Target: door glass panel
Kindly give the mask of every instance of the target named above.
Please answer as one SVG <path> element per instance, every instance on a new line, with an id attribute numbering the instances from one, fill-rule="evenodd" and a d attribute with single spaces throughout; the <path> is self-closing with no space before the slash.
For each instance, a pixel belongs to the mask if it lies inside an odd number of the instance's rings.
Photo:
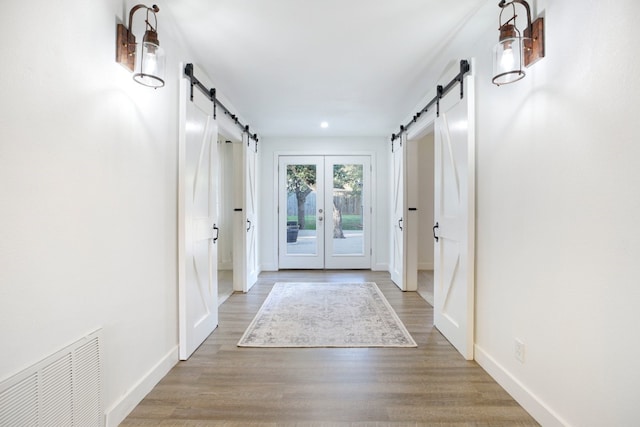
<path id="1" fill-rule="evenodd" d="M 288 164 L 287 169 L 287 246 L 286 251 L 287 255 L 318 255 L 318 236 L 316 216 L 316 196 L 317 169 L 315 164 Z"/>
<path id="2" fill-rule="evenodd" d="M 327 212 L 327 226 L 333 225 L 333 256 L 364 255 L 364 249 L 363 226 L 364 222 L 363 201 L 363 164 L 333 164 L 332 222 L 329 212 Z"/>

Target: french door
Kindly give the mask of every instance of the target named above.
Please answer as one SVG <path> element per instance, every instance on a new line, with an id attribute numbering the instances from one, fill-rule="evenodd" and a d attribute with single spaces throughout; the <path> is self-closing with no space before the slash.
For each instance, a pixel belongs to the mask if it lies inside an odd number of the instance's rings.
<path id="1" fill-rule="evenodd" d="M 371 162 L 369 156 L 279 156 L 279 206 L 278 210 L 279 236 L 279 268 L 306 269 L 354 269 L 371 267 L 371 207 L 370 194 Z"/>

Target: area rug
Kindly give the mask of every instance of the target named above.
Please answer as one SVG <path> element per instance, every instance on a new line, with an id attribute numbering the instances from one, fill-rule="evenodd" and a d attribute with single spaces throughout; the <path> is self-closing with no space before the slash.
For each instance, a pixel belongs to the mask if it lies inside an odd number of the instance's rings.
<path id="1" fill-rule="evenodd" d="M 376 284 L 372 282 L 362 283 L 301 283 L 276 283 L 257 314 L 238 343 L 238 347 L 418 347 L 415 342 Z"/>

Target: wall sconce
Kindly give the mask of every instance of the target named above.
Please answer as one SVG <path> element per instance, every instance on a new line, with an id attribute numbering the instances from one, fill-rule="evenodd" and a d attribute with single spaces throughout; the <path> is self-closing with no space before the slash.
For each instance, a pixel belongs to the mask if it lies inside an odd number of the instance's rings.
<path id="1" fill-rule="evenodd" d="M 164 87 L 165 57 L 164 50 L 160 47 L 157 34 L 157 19 L 156 14 L 159 10 L 158 6 L 154 5 L 150 8 L 142 4 L 138 4 L 132 8 L 129 14 L 129 21 L 128 28 L 121 24 L 117 24 L 117 36 L 116 61 L 132 72 L 134 72 L 133 79 L 137 82 L 143 85 L 155 88 Z M 146 10 L 146 18 L 145 20 L 146 28 L 141 45 L 136 43 L 136 39 L 132 31 L 133 29 L 132 25 L 134 13 L 141 8 Z M 153 16 L 154 26 L 148 19 Z"/>
<path id="2" fill-rule="evenodd" d="M 523 67 L 528 67 L 544 56 L 544 21 L 542 17 L 538 18 L 532 24 L 529 4 L 523 0 L 513 0 L 507 3 L 505 0 L 501 0 L 498 5 L 501 9 L 499 20 L 499 26 L 500 35 L 498 44 L 494 47 L 493 70 L 493 83 L 499 86 L 517 81 L 523 78 L 525 74 Z M 522 5 L 525 9 L 527 16 L 527 26 L 522 34 L 516 25 L 516 16 L 515 3 Z M 502 23 L 502 13 L 510 6 L 513 13 L 510 19 Z"/>

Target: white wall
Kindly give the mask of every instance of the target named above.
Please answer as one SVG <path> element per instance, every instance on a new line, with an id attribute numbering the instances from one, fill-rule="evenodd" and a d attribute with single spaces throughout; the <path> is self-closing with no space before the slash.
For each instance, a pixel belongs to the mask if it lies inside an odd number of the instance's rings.
<path id="1" fill-rule="evenodd" d="M 418 266 L 420 270 L 432 270 L 434 261 L 434 245 L 432 229 L 434 221 L 434 133 L 430 132 L 417 141 L 418 175 L 418 183 L 420 190 L 418 197 L 418 218 L 419 222 L 418 257 Z"/>
<path id="2" fill-rule="evenodd" d="M 261 225 L 259 240 L 260 244 L 259 251 L 261 255 L 260 263 L 262 271 L 272 271 L 277 269 L 277 154 L 327 155 L 336 154 L 373 154 L 372 162 L 374 170 L 374 184 L 373 205 L 375 221 L 372 228 L 373 270 L 388 270 L 388 245 L 389 203 L 389 173 L 390 139 L 385 137 L 303 138 L 288 138 L 266 137 L 260 140 L 258 153 L 259 161 L 259 181 L 258 186 L 260 213 L 259 221 Z"/>
<path id="3" fill-rule="evenodd" d="M 126 4 L 117 0 L 73 1 L 64 2 L 4 2 L 0 16 L 2 66 L 0 70 L 0 255 L 0 380 L 3 380 L 99 327 L 104 328 L 105 406 L 110 424 L 114 425 L 177 360 L 177 270 L 176 265 L 178 90 L 178 61 L 193 60 L 181 40 L 167 7 L 159 1 L 159 38 L 167 53 L 167 87 L 155 90 L 134 83 L 129 72 L 115 62 L 115 23 L 125 18 L 134 2 Z"/>
<path id="4" fill-rule="evenodd" d="M 227 143 L 228 139 L 221 135 L 219 139 L 219 187 L 220 196 L 219 205 L 219 220 L 220 236 L 218 242 L 218 268 L 221 270 L 233 270 L 233 226 L 234 204 L 233 193 L 234 195 L 233 164 L 233 142 Z"/>
<path id="5" fill-rule="evenodd" d="M 546 18 L 546 58 L 529 69 L 524 81 L 498 88 L 490 83 L 492 46 L 497 42 L 498 2 L 490 0 L 486 4 L 434 62 L 432 73 L 424 78 L 435 82 L 449 60 L 476 57 L 477 119 L 476 358 L 545 425 L 562 424 L 582 426 L 636 425 L 640 417 L 638 397 L 640 346 L 637 331 L 640 302 L 640 227 L 637 222 L 640 215 L 640 128 L 637 123 L 640 112 L 640 61 L 629 35 L 640 12 L 640 4 L 634 0 L 611 2 L 558 1 L 542 0 L 532 3 Z M 514 339 L 521 339 L 526 347 L 524 364 L 514 358 Z"/>

